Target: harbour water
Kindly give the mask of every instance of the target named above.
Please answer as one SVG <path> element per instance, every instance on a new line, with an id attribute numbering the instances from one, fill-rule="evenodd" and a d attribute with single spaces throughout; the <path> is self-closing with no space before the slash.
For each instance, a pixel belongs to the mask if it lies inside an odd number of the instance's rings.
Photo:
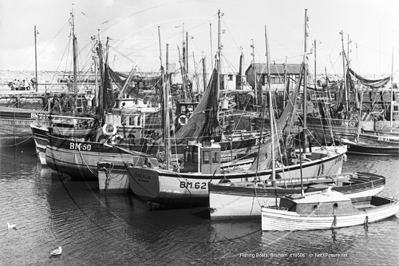
<path id="1" fill-rule="evenodd" d="M 399 265 L 399 214 L 381 222 L 370 224 L 367 229 L 361 226 L 332 230 L 321 230 L 298 232 L 262 232 L 260 220 L 249 220 L 214 222 L 209 219 L 209 214 L 207 208 L 193 208 L 149 211 L 146 204 L 131 193 L 117 194 L 99 194 L 97 182 L 73 181 L 39 164 L 34 147 L 30 148 L 2 148 L 0 160 L 0 265 Z M 344 171 L 364 171 L 377 173 L 387 177 L 386 187 L 381 195 L 399 198 L 399 157 L 369 157 L 348 155 L 348 159 L 344 166 Z M 48 252 L 62 245 L 62 255 L 50 258 Z M 8 231 L 7 222 L 17 225 L 17 230 Z"/>

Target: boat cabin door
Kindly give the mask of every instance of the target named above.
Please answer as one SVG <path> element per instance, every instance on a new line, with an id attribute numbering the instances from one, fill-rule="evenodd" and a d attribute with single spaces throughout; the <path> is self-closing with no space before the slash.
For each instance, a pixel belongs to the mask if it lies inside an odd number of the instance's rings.
<path id="1" fill-rule="evenodd" d="M 208 146 L 209 145 L 203 145 L 200 149 L 200 168 L 201 166 L 200 172 L 203 174 L 219 174 L 220 172 L 220 167 L 221 149 L 219 144 L 212 143 Z"/>

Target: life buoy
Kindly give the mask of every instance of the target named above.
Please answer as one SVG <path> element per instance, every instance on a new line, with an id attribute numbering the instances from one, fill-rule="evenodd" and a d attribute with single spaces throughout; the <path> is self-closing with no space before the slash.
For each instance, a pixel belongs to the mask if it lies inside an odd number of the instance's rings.
<path id="1" fill-rule="evenodd" d="M 104 126 L 102 128 L 104 134 L 110 136 L 115 135 L 115 134 L 117 131 L 117 127 L 115 125 L 109 124 L 104 124 Z M 109 128 L 112 127 L 112 131 L 109 131 Z"/>
<path id="2" fill-rule="evenodd" d="M 187 117 L 185 115 L 181 115 L 178 119 L 178 121 L 179 125 L 183 126 L 184 125 L 187 123 Z"/>

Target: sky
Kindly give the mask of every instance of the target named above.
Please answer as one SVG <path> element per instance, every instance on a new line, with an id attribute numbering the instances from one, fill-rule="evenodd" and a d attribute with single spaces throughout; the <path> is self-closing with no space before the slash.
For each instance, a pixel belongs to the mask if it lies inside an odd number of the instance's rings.
<path id="1" fill-rule="evenodd" d="M 266 63 L 266 32 L 269 45 L 270 63 L 279 63 L 300 64 L 303 60 L 306 45 L 307 58 L 311 73 L 335 75 L 342 75 L 343 70 L 342 49 L 348 55 L 351 68 L 361 75 L 377 77 L 393 74 L 399 76 L 399 1 L 395 0 L 245 0 L 51 0 L 0 0 L 0 70 L 35 70 L 35 52 L 34 25 L 37 29 L 36 41 L 37 57 L 37 67 L 39 71 L 68 71 L 72 70 L 71 11 L 74 15 L 74 28 L 78 43 L 79 56 L 78 65 L 82 70 L 91 65 L 93 38 L 100 39 L 104 44 L 109 37 L 109 64 L 115 71 L 130 71 L 135 65 L 140 72 L 159 71 L 161 64 L 165 65 L 167 50 L 169 63 L 178 65 L 179 53 L 182 49 L 183 33 L 188 33 L 189 72 L 201 71 L 202 57 L 205 58 L 207 69 L 211 69 L 220 35 L 222 72 L 238 72 L 240 53 L 244 55 L 244 70 L 250 65 L 253 59 L 258 63 Z M 307 28 L 308 35 L 305 39 L 305 11 L 308 17 Z M 218 15 L 219 9 L 221 14 L 219 31 Z"/>

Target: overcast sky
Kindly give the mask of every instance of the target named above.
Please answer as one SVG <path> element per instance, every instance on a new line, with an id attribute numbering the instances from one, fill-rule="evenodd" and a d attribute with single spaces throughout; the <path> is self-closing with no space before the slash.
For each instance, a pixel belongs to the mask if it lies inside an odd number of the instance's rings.
<path id="1" fill-rule="evenodd" d="M 252 61 L 252 39 L 255 47 L 255 62 L 266 62 L 265 51 L 265 24 L 270 46 L 271 63 L 301 63 L 304 52 L 304 41 L 305 9 L 307 9 L 308 25 L 307 52 L 313 52 L 308 57 L 311 70 L 314 74 L 314 41 L 316 41 L 316 69 L 318 73 L 341 74 L 343 66 L 341 54 L 342 50 L 341 29 L 344 33 L 344 47 L 349 56 L 352 68 L 360 74 L 373 74 L 377 76 L 391 73 L 393 57 L 395 75 L 399 74 L 399 1 L 395 0 L 311 0 L 122 0 L 0 0 L 0 70 L 35 70 L 34 29 L 35 24 L 39 33 L 37 37 L 38 70 L 71 70 L 72 55 L 70 37 L 70 14 L 74 9 L 75 19 L 75 32 L 78 40 L 79 56 L 79 66 L 83 69 L 90 64 L 90 48 L 92 44 L 91 36 L 98 35 L 98 28 L 103 42 L 108 36 L 110 46 L 109 63 L 116 71 L 129 71 L 135 63 L 141 71 L 159 71 L 160 61 L 158 26 L 160 30 L 163 64 L 166 57 L 166 44 L 169 44 L 169 61 L 173 63 L 179 60 L 177 45 L 181 50 L 183 26 L 189 37 L 189 71 L 194 70 L 194 62 L 198 65 L 203 54 L 206 58 L 207 68 L 211 69 L 211 59 L 217 50 L 218 30 L 218 9 L 224 14 L 221 19 L 222 65 L 223 72 L 238 72 L 239 58 L 242 49 L 245 59 L 244 66 L 245 70 Z"/>

